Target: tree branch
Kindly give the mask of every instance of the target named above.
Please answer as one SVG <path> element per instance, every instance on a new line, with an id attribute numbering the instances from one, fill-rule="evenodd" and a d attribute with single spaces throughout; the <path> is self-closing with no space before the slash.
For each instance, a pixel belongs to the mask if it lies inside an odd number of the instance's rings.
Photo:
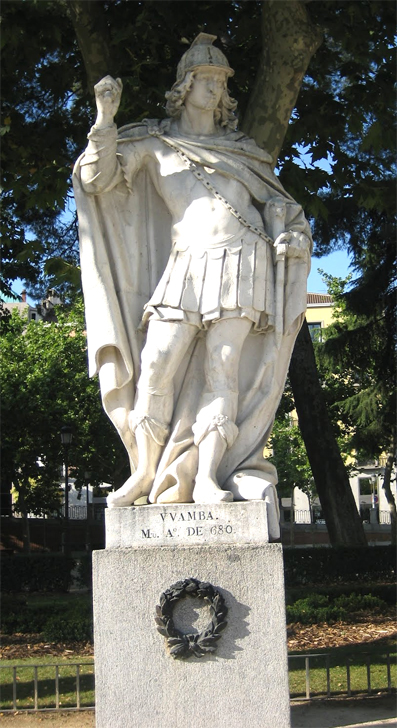
<path id="1" fill-rule="evenodd" d="M 258 145 L 263 147 L 272 155 L 275 166 L 284 139 L 290 118 L 298 96 L 302 81 L 312 56 L 321 44 L 323 35 L 320 29 L 312 23 L 304 2 L 300 0 L 263 0 L 262 27 L 263 50 L 254 87 L 249 102 L 242 127 L 245 133 L 254 138 Z"/>

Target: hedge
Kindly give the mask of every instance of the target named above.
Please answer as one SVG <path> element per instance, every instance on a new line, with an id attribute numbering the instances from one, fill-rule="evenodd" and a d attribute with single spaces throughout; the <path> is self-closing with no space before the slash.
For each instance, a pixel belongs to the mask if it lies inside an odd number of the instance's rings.
<path id="1" fill-rule="evenodd" d="M 3 595 L 2 602 L 1 627 L 3 634 L 12 634 L 21 633 L 25 634 L 36 633 L 42 634 L 45 641 L 55 642 L 88 641 L 92 639 L 92 603 L 88 594 L 72 598 L 68 596 L 45 597 L 46 602 L 39 598 L 17 595 Z"/>
<path id="2" fill-rule="evenodd" d="M 341 595 L 331 600 L 328 595 L 313 593 L 286 606 L 287 623 L 315 624 L 325 622 L 331 623 L 339 621 L 343 621 L 354 620 L 360 614 L 370 611 L 371 615 L 376 614 L 386 614 L 388 611 L 388 605 L 380 598 L 371 594 L 362 595 L 354 593 L 347 595 Z"/>
<path id="3" fill-rule="evenodd" d="M 44 592 L 68 592 L 73 579 L 72 572 L 76 562 L 70 557 L 60 554 L 45 553 L 32 555 L 20 554 L 1 556 L 1 592 L 33 592 L 37 591 Z"/>
<path id="4" fill-rule="evenodd" d="M 284 548 L 284 563 L 286 588 L 325 585 L 379 583 L 394 583 L 396 574 L 396 550 L 392 544 L 366 547 L 344 547 L 334 548 L 320 547 L 301 549 Z M 43 554 L 31 555 L 18 554 L 4 556 L 1 560 L 2 592 L 42 591 L 47 592 L 68 591 L 73 580 L 72 571 L 77 566 L 74 576 L 79 587 L 91 588 L 91 554 L 82 554 L 77 561 L 61 554 Z"/>
<path id="5" fill-rule="evenodd" d="M 396 550 L 394 545 L 381 545 L 366 547 L 342 547 L 334 548 L 320 547 L 301 549 L 284 549 L 284 566 L 286 587 L 327 585 L 348 583 L 383 582 L 390 583 L 395 581 L 396 575 Z"/>

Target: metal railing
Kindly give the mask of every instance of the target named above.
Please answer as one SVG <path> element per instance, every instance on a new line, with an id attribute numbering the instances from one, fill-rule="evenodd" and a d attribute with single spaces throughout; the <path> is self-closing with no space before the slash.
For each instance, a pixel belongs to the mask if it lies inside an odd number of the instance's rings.
<path id="1" fill-rule="evenodd" d="M 294 523 L 298 525 L 311 525 L 309 524 L 325 525 L 325 521 L 321 513 L 320 513 L 314 509 L 313 511 L 302 509 L 294 509 Z M 391 518 L 390 511 L 384 510 L 376 510 L 377 520 L 380 525 L 391 525 Z M 364 523 L 370 523 L 370 513 L 371 509 L 369 505 L 367 508 L 361 508 L 360 516 Z M 282 520 L 285 524 L 290 523 L 291 511 L 289 507 L 283 506 L 281 510 L 282 512 Z"/>
<path id="2" fill-rule="evenodd" d="M 8 670 L 7 682 L 3 683 L 0 711 L 4 713 L 21 712 L 78 711 L 95 709 L 94 700 L 89 698 L 94 694 L 94 661 L 85 663 L 71 663 L 36 665 L 22 664 L 14 666 L 0 665 L 0 670 Z M 374 655 L 378 666 L 380 660 L 384 668 L 381 678 L 373 677 L 371 655 L 363 653 L 354 657 L 346 657 L 343 664 L 336 663 L 327 653 L 320 653 L 292 655 L 288 656 L 291 701 L 304 699 L 327 698 L 338 696 L 351 696 L 365 693 L 369 695 L 382 692 L 392 692 L 395 688 L 392 683 L 391 652 Z M 365 667 L 366 687 L 363 692 L 362 677 L 358 689 L 354 687 L 354 669 Z M 50 678 L 47 672 L 51 667 L 55 673 Z M 26 675 L 33 672 L 33 677 L 28 680 Z M 39 672 L 47 671 L 44 676 L 40 678 Z M 62 671 L 70 674 L 62 675 Z"/>
<path id="3" fill-rule="evenodd" d="M 69 519 L 72 520 L 87 520 L 87 505 L 70 505 L 68 509 Z M 106 505 L 99 503 L 89 505 L 89 520 L 92 522 L 103 521 Z M 61 515 L 64 516 L 65 512 L 64 506 L 61 510 Z"/>
<path id="4" fill-rule="evenodd" d="M 1 681 L 2 687 L 2 695 L 0 705 L 1 713 L 36 711 L 41 712 L 58 711 L 62 710 L 75 711 L 94 709 L 94 700 L 87 699 L 86 692 L 90 696 L 94 691 L 94 661 L 85 663 L 51 663 L 38 665 L 21 664 L 10 667 L 6 665 L 0 665 L 0 671 L 8 671 L 8 681 Z M 53 676 L 48 675 L 49 671 L 53 671 Z M 29 678 L 29 676 L 33 670 L 33 676 Z M 10 670 L 12 675 L 10 680 Z"/>
<path id="5" fill-rule="evenodd" d="M 310 700 L 316 697 L 320 698 L 340 696 L 350 697 L 359 694 L 369 694 L 384 692 L 392 692 L 391 657 L 390 651 L 374 656 L 377 660 L 383 660 L 385 669 L 382 685 L 378 684 L 373 688 L 371 668 L 371 654 L 363 653 L 359 656 L 345 658 L 344 664 L 331 664 L 330 654 L 324 653 L 317 653 L 301 655 L 289 655 L 288 659 L 289 663 L 290 693 L 291 700 Z M 357 663 L 360 659 L 362 663 L 361 668 L 365 665 L 366 687 L 363 692 L 362 683 L 358 689 L 352 683 L 352 675 L 353 665 L 357 669 Z M 293 673 L 298 670 L 302 671 L 304 667 L 304 680 L 300 679 L 298 687 L 294 684 Z M 293 667 L 293 661 L 300 662 L 302 666 Z M 333 689 L 332 684 L 337 680 L 337 689 Z"/>
<path id="6" fill-rule="evenodd" d="M 310 524 L 312 515 L 310 511 L 311 510 L 295 509 L 294 514 L 294 522 L 297 524 L 301 523 L 306 524 Z"/>

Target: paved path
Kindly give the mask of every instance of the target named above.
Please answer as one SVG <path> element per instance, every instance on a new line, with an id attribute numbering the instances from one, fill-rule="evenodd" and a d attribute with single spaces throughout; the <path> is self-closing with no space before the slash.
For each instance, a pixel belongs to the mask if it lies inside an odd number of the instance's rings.
<path id="1" fill-rule="evenodd" d="M 391 695 L 370 697 L 363 699 L 351 699 L 319 701 L 297 703 L 293 701 L 291 710 L 292 718 L 291 727 L 297 728 L 397 728 L 396 695 Z M 84 712 L 23 714 L 0 714 L 0 726 L 6 728 L 95 728 L 95 720 L 93 710 Z M 164 726 L 164 728 L 177 728 L 173 727 Z"/>
<path id="2" fill-rule="evenodd" d="M 292 720 L 291 722 L 292 728 L 368 728 L 397 727 L 397 708 L 396 695 L 387 695 L 385 696 L 375 696 L 366 698 L 344 699 L 338 699 L 297 703 L 293 702 L 291 709 Z"/>

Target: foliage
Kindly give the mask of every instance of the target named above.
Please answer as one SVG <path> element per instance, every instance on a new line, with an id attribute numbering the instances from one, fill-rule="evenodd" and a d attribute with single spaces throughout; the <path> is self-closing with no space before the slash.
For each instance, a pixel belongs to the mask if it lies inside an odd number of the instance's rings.
<path id="1" fill-rule="evenodd" d="M 394 129 L 395 33 L 396 7 L 388 1 L 373 2 L 369 0 L 340 2 L 327 0 L 309 4 L 308 9 L 312 20 L 324 30 L 324 41 L 312 59 L 301 89 L 281 154 L 282 176 L 291 192 L 315 218 L 314 228 L 317 254 L 329 253 L 330 247 L 347 247 L 357 260 L 368 249 L 369 235 L 376 219 L 371 217 L 371 211 L 381 216 L 394 208 L 395 134 Z M 306 153 L 302 159 L 302 147 Z"/>
<path id="2" fill-rule="evenodd" d="M 268 459 L 276 465 L 278 476 L 278 490 L 282 495 L 289 496 L 292 488 L 299 487 L 309 498 L 311 503 L 316 494 L 315 485 L 299 426 L 291 420 L 290 414 L 280 414 L 276 420 L 268 446 L 272 449 L 272 456 Z"/>
<path id="3" fill-rule="evenodd" d="M 301 89 L 279 161 L 282 181 L 315 220 L 316 251 L 321 255 L 333 246 L 348 246 L 355 256 L 364 256 L 374 221 L 370 215 L 380 215 L 393 204 L 393 108 L 395 7 L 390 1 L 321 0 L 305 5 L 312 21 L 324 31 L 324 41 L 312 60 Z M 62 213 L 69 206 L 71 165 L 85 145 L 85 136 L 93 116 L 93 100 L 82 61 L 81 48 L 77 46 L 72 4 L 61 0 L 22 1 L 4 0 L 2 7 L 3 23 L 3 146 L 5 259 L 3 273 L 6 282 L 22 276 L 32 283 L 41 278 L 47 261 L 60 256 L 76 263 L 76 230 L 69 231 Z M 260 28 L 261 2 L 233 2 L 188 4 L 169 1 L 137 3 L 96 1 L 88 10 L 103 47 L 103 75 L 108 72 L 123 79 L 124 91 L 118 125 L 148 117 L 164 117 L 164 94 L 173 84 L 176 64 L 189 43 L 202 29 L 217 34 L 236 72 L 231 85 L 243 118 L 256 72 L 261 48 Z M 38 224 L 58 232 L 51 241 Z"/>
<path id="4" fill-rule="evenodd" d="M 339 426 L 343 423 L 347 448 L 356 453 L 358 459 L 376 459 L 386 452 L 386 465 L 383 472 L 383 487 L 390 511 L 392 526 L 392 542 L 397 542 L 397 514 L 395 498 L 391 488 L 392 474 L 396 461 L 397 432 L 396 427 L 396 368 L 397 334 L 395 326 L 396 300 L 395 279 L 381 298 L 377 298 L 375 290 L 369 307 L 367 299 L 369 295 L 365 281 L 371 274 L 364 270 L 362 280 L 351 292 L 346 286 L 347 282 L 325 275 L 329 290 L 335 302 L 334 323 L 327 328 L 325 344 L 316 345 L 317 357 L 331 411 Z"/>
<path id="5" fill-rule="evenodd" d="M 18 554 L 3 556 L 0 563 L 2 592 L 54 592 L 67 591 L 72 583 L 72 571 L 75 564 L 74 560 L 62 554 L 51 554 L 29 555 Z"/>
<path id="6" fill-rule="evenodd" d="M 370 582 L 377 582 L 394 583 L 396 576 L 396 552 L 394 546 L 385 546 L 357 547 L 344 547 L 332 548 L 320 547 L 313 549 L 284 549 L 284 568 L 286 589 L 296 586 L 339 584 Z"/>
<path id="7" fill-rule="evenodd" d="M 88 86 L 72 20 L 71 3 L 61 0 L 22 1 L 4 0 L 2 7 L 3 33 L 2 93 L 3 99 L 3 145 L 3 289 L 7 291 L 14 278 L 24 278 L 30 285 L 39 284 L 41 292 L 68 280 L 79 285 L 74 268 L 78 261 L 76 227 L 71 199 L 71 173 L 74 161 L 86 145 L 86 134 L 93 120 L 92 90 Z M 99 0 L 91 5 L 95 25 L 103 30 L 103 75 L 109 73 L 122 78 L 124 86 L 123 98 L 117 121 L 120 125 L 145 118 L 164 116 L 164 95 L 174 82 L 176 65 L 189 42 L 209 23 L 227 45 L 231 62 L 237 69 L 235 83 L 244 98 L 248 97 L 250 81 L 255 77 L 256 61 L 260 40 L 257 32 L 252 33 L 253 19 L 260 17 L 260 3 L 195 3 L 194 13 L 190 5 L 166 1 L 138 3 L 122 2 L 110 3 Z M 244 68 L 237 60 L 244 55 Z M 61 267 L 61 259 L 70 267 Z"/>
<path id="8" fill-rule="evenodd" d="M 70 475 L 75 478 L 77 488 L 84 484 L 84 473 L 89 470 L 91 484 L 95 485 L 103 481 L 118 484 L 128 475 L 127 457 L 117 435 L 103 411 L 96 379 L 88 380 L 86 358 L 86 341 L 84 329 L 82 302 L 77 302 L 70 310 L 58 310 L 58 323 L 26 322 L 15 312 L 2 337 L 2 364 L 0 378 L 2 394 L 3 435 L 1 447 L 3 484 L 14 485 L 16 493 L 16 509 L 24 513 L 31 512 L 38 515 L 59 509 L 63 497 L 59 486 L 61 467 L 64 459 L 60 439 L 60 429 L 66 422 L 72 427 L 74 439 L 69 451 Z"/>
<path id="9" fill-rule="evenodd" d="M 355 449 L 358 455 L 364 457 L 377 458 L 385 450 L 394 452 L 396 433 L 395 371 L 396 367 L 395 348 L 397 341 L 390 340 L 391 331 L 387 319 L 387 312 L 383 310 L 376 311 L 376 303 L 369 314 L 356 312 L 351 307 L 348 282 L 336 278 L 323 273 L 329 291 L 334 301 L 334 322 L 325 330 L 325 342 L 316 346 L 317 359 L 334 419 L 344 423 L 350 450 Z"/>
<path id="10" fill-rule="evenodd" d="M 61 615 L 50 617 L 44 626 L 43 633 L 45 640 L 56 642 L 65 641 L 74 641 L 83 642 L 92 641 L 92 631 L 93 629 L 92 618 L 86 617 L 82 617 L 78 615 L 73 616 Z"/>
<path id="11" fill-rule="evenodd" d="M 330 330 L 321 363 L 322 374 L 326 377 L 326 396 L 333 409 L 333 423 L 338 435 L 346 438 L 346 449 L 354 447 L 360 454 L 375 458 L 384 450 L 396 453 L 395 412 L 396 331 L 395 202 L 396 145 L 394 100 L 396 7 L 390 2 L 350 2 L 312 2 L 308 8 L 312 19 L 325 27 L 324 42 L 312 60 L 303 84 L 284 144 L 280 161 L 282 166 L 281 179 L 312 216 L 316 255 L 321 255 L 335 248 L 345 248 L 352 256 L 353 280 L 342 286 L 328 278 L 328 283 L 338 309 L 338 320 Z M 307 154 L 302 159 L 302 147 Z"/>
<path id="12" fill-rule="evenodd" d="M 53 598 L 50 600 L 18 600 L 18 609 L 16 609 L 16 599 L 4 599 L 2 605 L 2 633 L 7 634 L 20 633 L 24 634 L 37 633 L 43 634 L 45 640 L 57 642 L 68 641 L 92 641 L 92 601 L 86 598 L 70 599 Z"/>
<path id="13" fill-rule="evenodd" d="M 3 288 L 18 276 L 33 284 L 41 277 L 46 259 L 52 252 L 55 241 L 47 238 L 48 230 L 58 223 L 69 194 L 71 163 L 76 150 L 76 135 L 80 132 L 75 128 L 76 108 L 71 103 L 75 86 L 75 68 L 79 66 L 79 59 L 67 19 L 65 3 L 44 2 L 9 2 L 2 7 L 3 43 L 2 72 L 3 102 L 2 148 L 3 198 L 2 236 L 4 249 L 3 262 Z M 62 250 L 62 226 L 57 235 Z M 83 114 L 84 103 L 78 105 Z"/>
<path id="14" fill-rule="evenodd" d="M 384 612 L 387 608 L 386 603 L 381 599 L 371 594 L 362 595 L 358 595 L 353 592 L 349 595 L 344 595 L 337 597 L 331 601 L 327 595 L 313 593 L 309 594 L 306 598 L 298 600 L 291 605 L 287 605 L 287 623 L 298 622 L 302 624 L 314 624 L 324 622 L 335 622 L 348 619 L 355 618 L 358 612 L 369 610 L 373 613 L 379 613 Z"/>

